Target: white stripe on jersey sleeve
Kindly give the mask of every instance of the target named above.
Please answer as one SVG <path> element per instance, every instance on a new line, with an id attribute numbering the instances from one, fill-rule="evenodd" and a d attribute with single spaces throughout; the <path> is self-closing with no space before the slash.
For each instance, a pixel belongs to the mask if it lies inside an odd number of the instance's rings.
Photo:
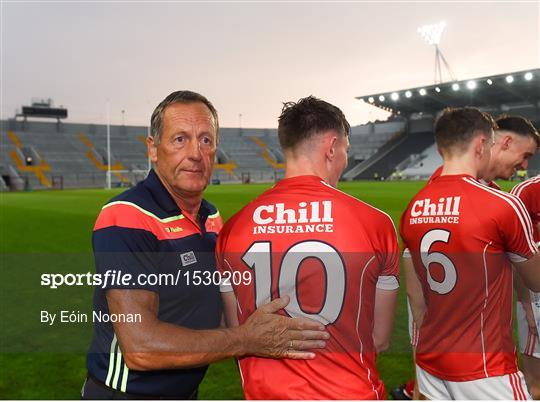
<path id="1" fill-rule="evenodd" d="M 468 183 L 473 185 L 506 201 L 513 209 L 515 211 L 523 229 L 528 245 L 532 253 L 537 254 L 538 250 L 533 240 L 532 223 L 530 216 L 526 210 L 524 204 L 520 199 L 513 195 L 489 188 L 469 178 L 466 177 L 462 179 Z"/>
<path id="2" fill-rule="evenodd" d="M 227 277 L 227 279 L 224 275 L 220 275 L 220 280 L 219 289 L 221 293 L 232 292 L 233 290 L 231 283 L 231 277 Z M 228 259 L 223 259 L 224 263 L 226 263 L 231 274 L 234 272 L 230 264 L 227 260 Z"/>
<path id="3" fill-rule="evenodd" d="M 506 254 L 510 260 L 511 262 L 515 262 L 520 263 L 518 262 L 523 262 L 527 261 L 527 259 L 521 256 L 511 252 L 507 252 Z"/>
<path id="4" fill-rule="evenodd" d="M 228 284 L 222 283 L 226 280 L 223 279 L 219 286 L 219 289 L 221 293 L 233 292 L 233 289 L 231 283 L 230 285 L 230 281 Z"/>
<path id="5" fill-rule="evenodd" d="M 396 277 L 394 276 L 386 276 L 380 275 L 378 279 L 376 286 L 377 289 L 386 290 L 395 290 L 399 288 L 399 283 Z"/>
<path id="6" fill-rule="evenodd" d="M 529 291 L 533 313 L 536 323 L 537 330 L 539 334 L 540 334 L 540 292 L 535 292 Z M 540 335 L 539 335 L 537 335 L 538 340 L 540 341 Z"/>
<path id="7" fill-rule="evenodd" d="M 540 175 L 538 175 L 527 180 L 514 186 L 510 192 L 518 197 L 519 197 L 521 193 L 525 188 L 531 184 L 536 183 L 540 183 Z"/>

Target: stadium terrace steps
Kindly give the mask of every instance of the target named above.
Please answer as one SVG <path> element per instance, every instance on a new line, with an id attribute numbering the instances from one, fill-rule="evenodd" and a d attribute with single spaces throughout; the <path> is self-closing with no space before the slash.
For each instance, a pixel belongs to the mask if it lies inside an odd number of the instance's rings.
<path id="1" fill-rule="evenodd" d="M 372 166 L 378 162 L 383 159 L 394 149 L 400 146 L 405 139 L 405 133 L 397 133 L 381 147 L 369 157 L 356 165 L 349 170 L 343 175 L 343 179 L 348 180 L 352 180 L 357 179 L 367 170 Z"/>
<path id="2" fill-rule="evenodd" d="M 423 179 L 429 178 L 438 167 L 442 165 L 442 159 L 437 150 L 436 144 L 434 143 L 422 152 L 419 157 L 412 165 L 407 167 L 402 171 L 402 175 L 404 178 Z"/>
<path id="3" fill-rule="evenodd" d="M 394 122 L 387 122 L 351 127 L 350 139 L 350 147 L 349 154 L 351 158 L 351 162 L 361 162 L 369 158 L 373 155 L 397 133 L 404 129 L 404 123 L 399 121 Z"/>
<path id="4" fill-rule="evenodd" d="M 51 187 L 51 183 L 47 174 L 50 170 L 50 166 L 45 160 L 37 151 L 34 146 L 25 144 L 23 140 L 14 131 L 8 130 L 6 134 L 8 139 L 12 144 L 11 148 L 8 152 L 8 158 L 6 158 L 20 173 L 21 178 L 23 179 L 25 188 L 36 187 L 42 187 L 47 188 Z"/>
<path id="5" fill-rule="evenodd" d="M 70 123 L 56 123 L 36 121 L 23 122 L 10 120 L 2 122 L 2 148 L 0 152 L 5 171 L 2 175 L 8 177 L 14 189 L 22 190 L 25 186 L 29 189 L 42 189 L 51 188 L 55 183 L 63 182 L 63 188 L 90 187 L 100 188 L 106 186 L 107 146 L 106 134 L 107 130 L 106 125 Z M 273 181 L 283 176 L 283 155 L 280 148 L 276 129 L 255 129 L 221 128 L 219 145 L 220 155 L 212 178 L 224 181 L 239 181 L 248 174 L 251 181 Z M 142 178 L 148 168 L 147 149 L 146 145 L 147 127 L 110 126 L 111 163 L 115 168 L 128 171 L 112 175 L 113 186 L 133 184 Z M 381 123 L 351 128 L 351 148 L 355 155 L 364 159 L 375 152 L 392 134 L 392 124 Z M 17 162 L 10 156 L 13 152 L 24 155 L 27 150 L 34 153 L 49 166 L 49 170 L 43 169 L 44 181 L 22 166 L 17 167 Z M 8 136 L 7 131 L 12 131 L 18 139 L 14 142 Z"/>
<path id="6" fill-rule="evenodd" d="M 434 142 L 432 131 L 433 119 L 430 115 L 414 120 L 406 121 L 402 119 L 397 119 L 383 123 L 374 124 L 371 126 L 360 126 L 374 133 L 369 138 L 376 137 L 382 133 L 392 133 L 387 135 L 388 141 L 383 145 L 378 147 L 377 151 L 370 156 L 347 171 L 343 176 L 344 180 L 385 178 L 394 172 L 395 167 L 402 162 L 412 154 L 418 154 Z"/>
<path id="7" fill-rule="evenodd" d="M 284 169 L 285 165 L 279 162 L 278 161 L 272 150 L 266 142 L 261 138 L 257 136 L 251 136 L 250 139 L 261 149 L 260 154 L 263 159 L 274 169 Z"/>
<path id="8" fill-rule="evenodd" d="M 9 190 L 8 186 L 6 184 L 2 176 L 0 176 L 0 192 L 3 192 Z"/>
<path id="9" fill-rule="evenodd" d="M 425 132 L 418 132 L 405 134 L 396 140 L 394 144 L 387 149 L 379 151 L 365 168 L 354 176 L 354 179 L 371 179 L 378 178 L 382 179 L 387 178 L 394 172 L 396 166 L 408 156 L 411 154 L 420 153 L 434 143 L 433 133 L 430 130 Z"/>

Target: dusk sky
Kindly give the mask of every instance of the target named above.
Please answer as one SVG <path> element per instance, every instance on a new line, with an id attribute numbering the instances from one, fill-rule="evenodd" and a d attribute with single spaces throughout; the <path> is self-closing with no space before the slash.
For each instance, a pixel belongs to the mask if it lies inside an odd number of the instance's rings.
<path id="1" fill-rule="evenodd" d="M 227 2 L 41 2 L 1 1 L 1 105 L 2 119 L 13 117 L 15 110 L 35 97 L 50 98 L 69 109 L 69 122 L 105 123 L 106 100 L 110 99 L 111 123 L 122 123 L 121 110 L 125 110 L 125 124 L 147 125 L 153 108 L 170 92 L 181 89 L 190 89 L 206 95 L 218 109 L 221 127 L 238 127 L 240 113 L 243 127 L 276 127 L 282 103 L 313 94 L 340 107 L 353 125 L 384 117 L 384 113 L 353 98 L 366 94 L 434 84 L 434 47 L 426 44 L 416 31 L 419 26 L 445 20 L 448 26 L 441 39 L 441 48 L 458 80 L 540 67 L 540 9 L 538 1 L 524 2 L 359 2 Z"/>

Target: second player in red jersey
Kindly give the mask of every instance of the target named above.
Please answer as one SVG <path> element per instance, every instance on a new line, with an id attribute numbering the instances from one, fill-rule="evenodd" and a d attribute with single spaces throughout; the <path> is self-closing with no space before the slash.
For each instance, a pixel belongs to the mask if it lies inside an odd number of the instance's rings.
<path id="1" fill-rule="evenodd" d="M 511 193 L 518 197 L 524 204 L 531 217 L 536 242 L 540 242 L 540 174 L 517 185 L 512 189 Z"/>
<path id="2" fill-rule="evenodd" d="M 399 253 L 395 229 L 391 220 L 386 214 L 336 189 L 337 182 L 346 165 L 349 126 L 340 110 L 326 102 L 310 97 L 284 107 L 278 130 L 287 162 L 285 178 L 248 205 L 227 222 L 220 234 L 217 249 L 218 266 L 224 271 L 251 273 L 253 281 L 222 285 L 228 321 L 243 323 L 258 306 L 280 296 L 290 296 L 290 302 L 283 313 L 293 317 L 308 317 L 324 324 L 331 336 L 324 349 L 318 352 L 313 360 L 276 360 L 251 357 L 240 359 L 240 367 L 246 399 L 385 399 L 384 386 L 378 375 L 375 363 L 377 352 L 387 347 L 392 326 L 399 271 L 398 265 Z M 232 289 L 236 300 L 230 300 Z"/>
<path id="3" fill-rule="evenodd" d="M 516 278 L 515 285 L 518 300 L 517 307 L 517 316 L 519 347 L 522 354 L 522 366 L 529 390 L 534 399 L 540 399 L 540 293 L 531 292 L 523 286 L 519 278 Z M 532 220 L 535 240 L 540 246 L 540 175 L 529 179 L 515 186 L 511 192 L 522 200 Z"/>
<path id="4" fill-rule="evenodd" d="M 495 137 L 488 169 L 485 177 L 479 178 L 479 182 L 497 190 L 501 189 L 494 180 L 498 179 L 507 180 L 519 169 L 527 169 L 529 161 L 535 153 L 537 148 L 540 144 L 540 136 L 530 121 L 522 117 L 503 114 L 496 119 L 497 127 L 495 131 Z M 406 280 L 407 285 L 408 302 L 416 306 L 416 310 L 423 310 L 424 301 L 421 289 L 414 287 L 415 281 L 414 280 Z M 402 261 L 402 266 L 405 277 L 415 276 L 412 262 L 406 253 Z M 417 326 L 413 319 L 409 308 L 409 328 L 412 345 L 417 341 Z M 439 166 L 428 180 L 428 184 L 440 176 L 443 170 L 443 166 Z M 399 388 L 404 389 L 405 385 L 393 390 L 398 396 L 403 392 Z M 523 194 L 529 198 L 530 189 Z M 528 372 L 524 369 L 526 377 Z M 529 211 L 529 205 L 525 205 Z"/>
<path id="5" fill-rule="evenodd" d="M 401 232 L 405 244 L 411 254 L 425 300 L 426 310 L 420 320 L 421 325 L 417 342 L 416 360 L 420 370 L 418 378 L 421 393 L 432 399 L 502 398 L 512 398 L 511 380 L 502 380 L 496 384 L 476 384 L 477 380 L 516 374 L 518 370 L 511 331 L 512 309 L 512 272 L 509 256 L 529 286 L 539 288 L 540 279 L 535 271 L 539 266 L 537 249 L 533 241 L 531 223 L 523 205 L 517 198 L 481 184 L 476 177 L 485 177 L 489 164 L 494 125 L 489 117 L 474 109 L 447 110 L 436 124 L 436 140 L 445 162 L 442 173 L 416 195 L 402 217 Z M 524 392 L 517 385 L 517 377 L 513 377 L 517 392 Z"/>

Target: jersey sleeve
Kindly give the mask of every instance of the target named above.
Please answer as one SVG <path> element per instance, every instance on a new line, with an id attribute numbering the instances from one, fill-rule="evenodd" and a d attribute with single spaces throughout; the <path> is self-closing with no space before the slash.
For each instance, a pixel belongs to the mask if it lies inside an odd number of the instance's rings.
<path id="1" fill-rule="evenodd" d="M 157 266 L 159 261 L 158 250 L 158 240 L 152 233 L 143 229 L 137 229 L 113 225 L 102 225 L 95 225 L 100 228 L 94 230 L 92 240 L 96 269 L 96 273 L 103 279 L 100 286 L 104 289 L 143 289 L 158 292 L 157 286 L 147 284 L 156 282 L 152 280 L 148 281 L 150 275 L 159 273 Z M 98 224 L 103 221 L 103 210 L 98 219 Z M 116 275 L 114 280 L 110 279 L 112 274 Z M 108 281 L 104 280 L 105 276 L 109 276 Z M 107 214 L 112 213 L 107 210 Z"/>
<path id="2" fill-rule="evenodd" d="M 229 264 L 224 254 L 225 246 L 227 239 L 227 234 L 229 225 L 225 225 L 221 230 L 218 236 L 215 253 L 216 259 L 216 269 L 220 274 L 220 281 L 219 288 L 221 293 L 232 292 L 233 290 L 231 283 L 229 274 L 225 274 L 229 271 L 232 275 L 232 269 Z"/>
<path id="3" fill-rule="evenodd" d="M 377 233 L 379 247 L 378 245 L 377 256 L 380 266 L 380 272 L 377 284 L 377 289 L 388 290 L 394 290 L 399 288 L 399 248 L 395 226 L 390 218 L 386 215 L 384 215 L 384 219 Z"/>
<path id="4" fill-rule="evenodd" d="M 404 258 L 412 258 L 405 234 L 406 223 L 406 219 L 407 219 L 409 214 L 410 204 L 409 205 L 406 210 L 402 214 L 400 219 L 399 232 L 402 241 L 401 250 L 401 256 Z"/>
<path id="5" fill-rule="evenodd" d="M 508 201 L 505 205 L 505 210 L 501 217 L 500 226 L 502 230 L 502 235 L 506 251 L 510 259 L 514 262 L 526 261 L 539 251 L 533 240 L 533 231 L 532 222 L 522 201 L 515 196 L 509 195 Z"/>
<path id="6" fill-rule="evenodd" d="M 528 192 L 529 187 L 522 185 L 526 183 L 526 182 L 517 185 L 512 188 L 511 193 L 521 200 L 525 206 L 525 207 L 530 214 L 533 212 L 534 206 L 532 200 L 532 194 L 529 190 Z"/>

